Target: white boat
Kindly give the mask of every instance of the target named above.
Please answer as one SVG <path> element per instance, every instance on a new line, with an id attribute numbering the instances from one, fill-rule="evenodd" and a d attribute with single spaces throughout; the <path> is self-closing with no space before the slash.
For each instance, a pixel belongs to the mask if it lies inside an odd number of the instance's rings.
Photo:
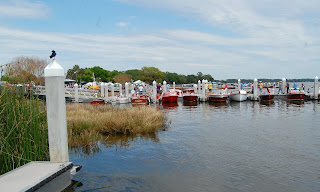
<path id="1" fill-rule="evenodd" d="M 230 99 L 234 101 L 239 101 L 237 102 L 246 101 L 247 99 L 247 93 L 245 90 L 241 90 L 236 92 L 230 93 Z"/>

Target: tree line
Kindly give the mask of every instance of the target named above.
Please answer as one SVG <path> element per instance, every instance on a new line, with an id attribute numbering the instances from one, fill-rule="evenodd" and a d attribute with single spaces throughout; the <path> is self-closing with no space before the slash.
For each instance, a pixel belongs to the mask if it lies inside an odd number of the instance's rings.
<path id="1" fill-rule="evenodd" d="M 206 79 L 209 81 L 214 81 L 214 79 L 211 75 L 207 74 L 203 75 L 200 71 L 195 75 L 183 75 L 175 73 L 167 72 L 161 72 L 158 68 L 154 67 L 142 67 L 142 69 L 132 69 L 124 71 L 116 71 L 118 70 L 109 71 L 98 66 L 90 68 L 81 68 L 77 65 L 74 65 L 73 68 L 68 70 L 66 78 L 73 79 L 81 83 L 85 83 L 93 81 L 93 80 L 98 81 L 107 82 L 122 83 L 140 80 L 150 84 L 155 80 L 157 82 L 163 82 L 164 80 L 171 85 L 174 82 L 180 84 L 197 83 L 199 80 Z"/>
<path id="2" fill-rule="evenodd" d="M 185 75 L 169 72 L 161 72 L 158 68 L 154 67 L 143 67 L 140 69 L 133 69 L 122 71 L 114 70 L 110 71 L 97 66 L 90 68 L 82 68 L 75 64 L 72 68 L 67 70 L 66 78 L 74 80 L 79 83 L 86 83 L 94 81 L 111 82 L 118 83 L 122 83 L 140 80 L 150 84 L 154 81 L 159 82 L 167 81 L 167 83 L 171 84 L 174 82 L 178 84 L 198 83 L 198 80 L 206 79 L 209 81 L 214 81 L 214 79 L 211 75 L 200 72 L 194 75 Z M 34 56 L 30 57 L 24 56 L 20 56 L 15 58 L 9 63 L 1 66 L 1 80 L 6 81 L 13 84 L 20 84 L 34 82 L 35 84 L 39 84 L 44 85 L 44 69 L 49 63 L 49 59 L 42 59 L 38 57 Z"/>

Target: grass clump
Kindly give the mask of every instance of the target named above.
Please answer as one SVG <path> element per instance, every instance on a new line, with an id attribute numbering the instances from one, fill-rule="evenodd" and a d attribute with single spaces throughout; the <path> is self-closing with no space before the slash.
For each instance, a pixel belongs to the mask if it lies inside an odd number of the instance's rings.
<path id="1" fill-rule="evenodd" d="M 98 140 L 103 136 L 108 135 L 115 135 L 119 134 L 130 135 L 141 135 L 154 134 L 161 128 L 165 127 L 165 114 L 158 110 L 149 106 L 145 106 L 130 108 L 118 108 L 108 105 L 97 106 L 80 104 L 69 104 L 67 107 L 67 120 L 69 140 L 69 146 L 87 145 Z"/>
<path id="2" fill-rule="evenodd" d="M 46 115 L 45 103 L 30 95 L 26 98 L 21 88 L 14 87 L 0 86 L 0 175 L 31 161 L 44 161 L 49 159 L 48 137 Z"/>

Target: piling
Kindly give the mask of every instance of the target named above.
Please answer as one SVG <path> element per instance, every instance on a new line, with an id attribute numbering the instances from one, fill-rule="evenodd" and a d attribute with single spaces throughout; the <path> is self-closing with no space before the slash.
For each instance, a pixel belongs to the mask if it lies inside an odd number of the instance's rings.
<path id="1" fill-rule="evenodd" d="M 167 88 L 167 83 L 164 79 L 163 84 L 163 92 L 167 92 L 168 91 Z"/>
<path id="2" fill-rule="evenodd" d="M 153 95 L 152 93 L 153 98 L 153 102 L 156 103 L 156 102 L 157 98 L 156 100 L 157 90 L 157 85 L 156 81 L 153 81 Z"/>
<path id="3" fill-rule="evenodd" d="M 201 82 L 202 81 L 198 80 L 198 91 L 197 91 L 200 97 L 201 91 Z"/>
<path id="4" fill-rule="evenodd" d="M 108 102 L 108 95 L 109 83 L 105 83 L 105 90 L 104 88 L 105 94 L 104 93 L 105 98 L 104 96 L 106 102 Z"/>
<path id="5" fill-rule="evenodd" d="M 205 90 L 206 92 L 205 87 L 205 80 L 202 80 L 202 84 L 201 95 L 201 101 L 205 101 Z"/>
<path id="6" fill-rule="evenodd" d="M 128 97 L 129 97 L 129 85 L 126 81 L 125 86 L 125 96 Z"/>
<path id="7" fill-rule="evenodd" d="M 79 90 L 78 89 L 79 87 L 77 83 L 74 84 L 75 96 L 75 102 L 77 102 L 78 104 L 79 100 Z"/>
<path id="8" fill-rule="evenodd" d="M 173 82 L 173 88 L 175 91 L 175 82 Z"/>
<path id="9" fill-rule="evenodd" d="M 68 147 L 67 127 L 66 114 L 65 94 L 64 81 L 64 70 L 54 59 L 44 70 L 45 81 L 46 93 L 47 120 L 48 126 L 49 148 L 50 160 L 52 162 L 69 162 Z"/>
<path id="10" fill-rule="evenodd" d="M 286 79 L 284 78 L 282 78 L 282 89 L 283 93 L 286 93 L 286 86 L 287 88 Z"/>
<path id="11" fill-rule="evenodd" d="M 100 90 L 102 99 L 104 97 L 104 93 L 105 83 L 102 82 L 100 85 Z"/>
<path id="12" fill-rule="evenodd" d="M 115 84 L 111 83 L 111 98 L 113 101 L 114 97 L 114 85 Z"/>
<path id="13" fill-rule="evenodd" d="M 123 95 L 122 90 L 122 84 L 119 84 L 119 95 L 122 96 Z"/>
<path id="14" fill-rule="evenodd" d="M 238 86 L 239 92 L 241 89 L 241 81 L 242 80 L 238 79 Z"/>
<path id="15" fill-rule="evenodd" d="M 316 99 L 317 100 L 319 96 L 319 88 L 318 81 L 318 77 L 316 76 L 314 80 L 314 99 Z"/>
<path id="16" fill-rule="evenodd" d="M 257 87 L 258 81 L 256 77 L 254 80 L 254 87 L 253 92 L 254 90 L 253 96 L 254 94 L 254 99 L 255 101 L 258 100 L 258 85 Z"/>

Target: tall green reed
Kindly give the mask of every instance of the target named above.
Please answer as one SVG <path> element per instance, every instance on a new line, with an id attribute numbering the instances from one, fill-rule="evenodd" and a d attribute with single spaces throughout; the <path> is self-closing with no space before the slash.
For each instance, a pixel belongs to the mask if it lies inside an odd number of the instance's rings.
<path id="1" fill-rule="evenodd" d="M 31 161 L 44 161 L 49 159 L 48 135 L 47 128 L 46 112 L 45 103 L 39 100 L 31 94 L 25 95 L 22 87 L 16 87 L 0 86 L 0 174 L 7 172 L 27 163 Z"/>

